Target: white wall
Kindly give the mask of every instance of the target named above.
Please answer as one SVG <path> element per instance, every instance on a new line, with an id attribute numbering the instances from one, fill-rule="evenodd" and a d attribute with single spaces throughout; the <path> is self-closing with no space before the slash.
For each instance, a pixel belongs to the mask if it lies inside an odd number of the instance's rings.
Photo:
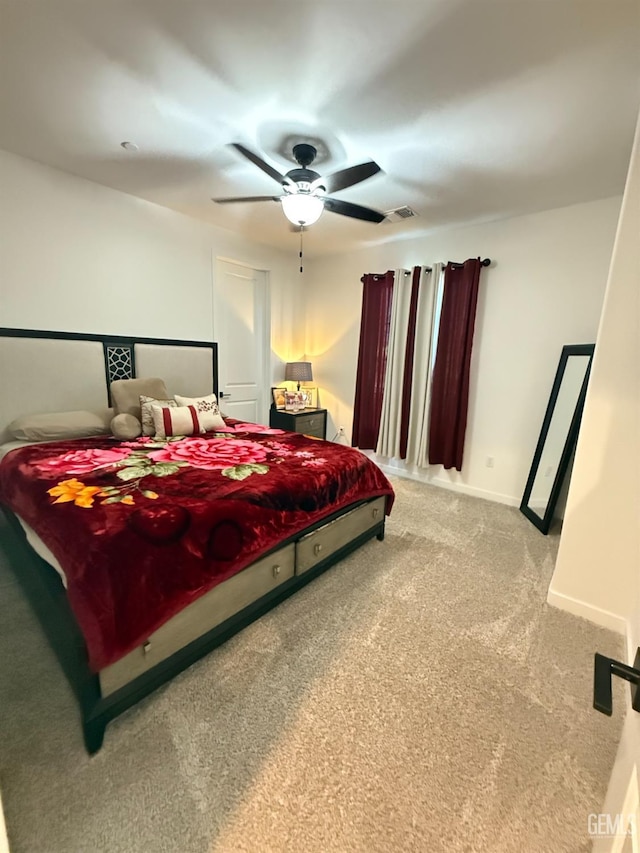
<path id="1" fill-rule="evenodd" d="M 293 317 L 298 296 L 297 259 L 167 209 L 0 150 L 0 325 L 11 327 L 208 340 L 212 340 L 212 284 L 216 255 L 270 270 L 272 325 L 272 380 L 278 384 L 282 377 L 281 361 L 303 348 L 302 335 L 295 341 Z"/>
<path id="2" fill-rule="evenodd" d="M 607 287 L 588 394 L 576 452 L 574 471 L 568 496 L 560 548 L 548 596 L 549 602 L 603 625 L 626 633 L 627 647 L 626 663 L 632 665 L 640 640 L 640 224 L 640 115 L 636 134 Z M 602 812 L 613 816 L 622 815 L 623 826 L 635 818 L 633 849 L 637 850 L 640 821 L 640 715 L 631 709 L 630 690 L 624 690 L 626 708 L 614 707 L 614 714 L 626 713 L 622 735 Z M 593 851 L 620 851 L 620 837 L 596 841 Z"/>
<path id="3" fill-rule="evenodd" d="M 610 199 L 454 230 L 444 230 L 411 240 L 398 240 L 357 252 L 314 259 L 307 277 L 307 356 L 312 360 L 322 404 L 330 410 L 329 437 L 342 425 L 350 435 L 357 359 L 363 273 L 477 256 L 492 258 L 492 266 L 482 270 L 473 354 L 469 416 L 462 473 L 447 473 L 439 465 L 430 470 L 428 479 L 481 496 L 518 505 L 523 492 L 560 354 L 563 344 L 595 342 L 621 198 Z M 494 468 L 486 467 L 486 456 L 494 457 Z"/>
<path id="4" fill-rule="evenodd" d="M 640 404 L 640 129 L 636 138 L 615 245 L 585 408 L 576 453 L 559 552 L 548 600 L 619 630 L 630 618 L 636 646 L 640 640 Z"/>

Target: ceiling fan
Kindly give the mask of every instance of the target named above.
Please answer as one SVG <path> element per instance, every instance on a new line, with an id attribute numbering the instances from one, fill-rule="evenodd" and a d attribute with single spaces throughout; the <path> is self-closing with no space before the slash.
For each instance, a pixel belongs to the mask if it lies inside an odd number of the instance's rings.
<path id="1" fill-rule="evenodd" d="M 326 194 L 340 191 L 363 181 L 381 171 L 377 163 L 369 161 L 323 176 L 308 168 L 314 161 L 318 150 L 308 143 L 300 143 L 293 146 L 293 157 L 299 166 L 282 175 L 259 156 L 239 143 L 231 143 L 236 150 L 281 185 L 284 192 L 278 196 L 261 196 L 230 198 L 212 198 L 215 203 L 225 203 L 271 201 L 281 202 L 284 214 L 290 222 L 301 227 L 310 225 L 317 221 L 324 210 L 361 220 L 378 223 L 385 219 L 385 214 L 363 206 L 331 197 Z"/>

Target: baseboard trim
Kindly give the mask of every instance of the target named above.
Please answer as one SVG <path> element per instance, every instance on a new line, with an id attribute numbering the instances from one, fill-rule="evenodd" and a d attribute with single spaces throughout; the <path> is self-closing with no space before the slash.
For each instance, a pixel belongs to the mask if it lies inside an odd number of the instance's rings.
<path id="1" fill-rule="evenodd" d="M 511 506 L 519 507 L 521 499 L 461 483 L 455 483 L 435 478 L 427 482 L 434 485 L 471 496 Z"/>
<path id="2" fill-rule="evenodd" d="M 625 618 L 598 607 L 550 589 L 547 596 L 547 603 L 560 609 L 586 619 L 602 627 L 606 628 L 624 636 L 628 638 L 628 623 Z"/>
<path id="3" fill-rule="evenodd" d="M 386 475 L 393 475 L 457 492 L 471 496 L 511 506 L 520 506 L 520 499 L 511 496 L 493 492 L 466 484 L 453 482 L 435 477 L 431 478 L 427 475 L 397 467 L 381 461 L 373 453 L 370 457 Z"/>

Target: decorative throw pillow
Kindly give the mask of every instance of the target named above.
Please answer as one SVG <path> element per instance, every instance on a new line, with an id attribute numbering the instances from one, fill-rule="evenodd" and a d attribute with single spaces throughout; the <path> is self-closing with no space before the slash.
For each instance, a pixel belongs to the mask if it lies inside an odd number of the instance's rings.
<path id="1" fill-rule="evenodd" d="M 212 393 L 213 394 L 205 395 L 198 397 L 189 397 L 176 394 L 175 399 L 178 404 L 182 406 L 187 405 L 193 405 L 200 404 L 203 410 L 210 408 L 217 407 L 217 399 L 216 395 Z"/>
<path id="2" fill-rule="evenodd" d="M 141 435 L 142 431 L 141 422 L 135 416 L 125 413 L 114 416 L 111 422 L 111 431 L 115 438 L 122 440 L 130 440 L 136 438 Z"/>
<path id="3" fill-rule="evenodd" d="M 142 432 L 144 436 L 155 436 L 155 427 L 153 417 L 152 406 L 155 405 L 161 407 L 175 407 L 178 405 L 174 399 L 158 399 L 141 394 L 140 399 Z"/>
<path id="4" fill-rule="evenodd" d="M 204 432 L 219 430 L 225 430 L 227 427 L 219 411 L 216 406 L 216 411 L 204 410 L 206 411 L 199 411 L 196 405 L 196 408 L 201 427 L 201 431 Z"/>
<path id="5" fill-rule="evenodd" d="M 187 406 L 163 407 L 151 404 L 156 438 L 163 439 L 169 436 L 179 435 L 184 436 L 198 434 L 204 431 L 201 426 L 198 413 L 194 406 Z"/>
<path id="6" fill-rule="evenodd" d="M 195 398 L 185 397 L 176 394 L 175 399 L 179 406 L 194 406 L 198 414 L 201 426 L 203 432 L 218 429 L 225 429 L 225 423 L 220 413 L 216 396 L 215 394 Z"/>
<path id="7" fill-rule="evenodd" d="M 164 380 L 157 378 L 140 378 L 136 379 L 116 380 L 110 384 L 111 395 L 116 414 L 128 413 L 133 415 L 140 420 L 141 416 L 140 396 L 144 395 L 159 399 L 165 399 L 169 397 Z"/>

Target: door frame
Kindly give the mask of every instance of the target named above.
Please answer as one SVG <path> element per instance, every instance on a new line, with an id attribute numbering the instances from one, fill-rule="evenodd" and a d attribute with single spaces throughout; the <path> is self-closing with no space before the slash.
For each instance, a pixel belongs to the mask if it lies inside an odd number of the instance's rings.
<path id="1" fill-rule="evenodd" d="M 212 338 L 215 337 L 215 320 L 214 316 L 215 290 L 216 281 L 220 274 L 220 264 L 229 263 L 262 274 L 264 278 L 264 288 L 256 290 L 256 326 L 260 327 L 262 342 L 258 377 L 257 410 L 264 423 L 268 423 L 268 419 L 270 403 L 271 369 L 271 271 L 253 264 L 230 257 L 217 254 L 214 248 L 212 253 L 213 257 L 212 270 Z"/>

